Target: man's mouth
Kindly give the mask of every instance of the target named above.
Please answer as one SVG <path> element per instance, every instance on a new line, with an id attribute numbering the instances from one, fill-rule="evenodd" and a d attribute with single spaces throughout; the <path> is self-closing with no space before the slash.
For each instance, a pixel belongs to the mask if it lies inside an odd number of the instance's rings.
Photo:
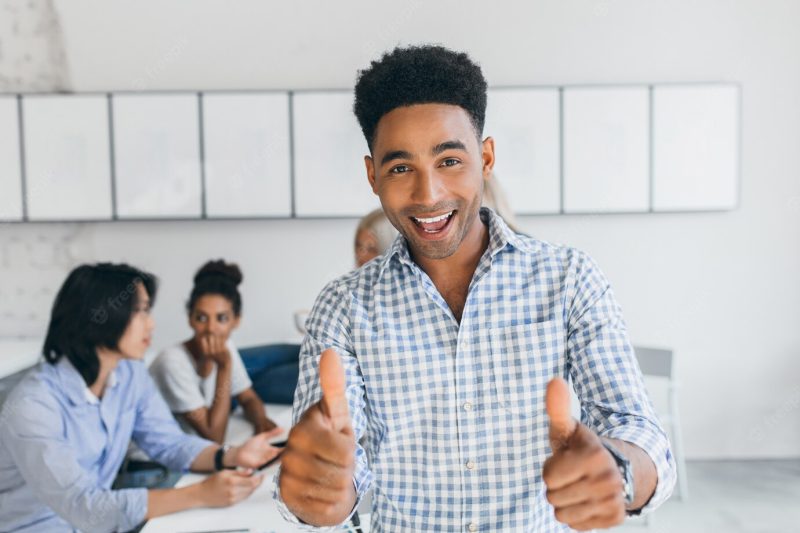
<path id="1" fill-rule="evenodd" d="M 442 214 L 430 217 L 418 217 L 412 216 L 410 217 L 414 223 L 426 233 L 431 233 L 433 234 L 441 232 L 448 224 L 453 216 L 456 212 L 456 209 Z"/>

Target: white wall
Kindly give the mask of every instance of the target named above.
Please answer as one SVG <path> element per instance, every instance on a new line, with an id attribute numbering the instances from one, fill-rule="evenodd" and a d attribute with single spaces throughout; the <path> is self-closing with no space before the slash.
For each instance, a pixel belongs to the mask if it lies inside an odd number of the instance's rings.
<path id="1" fill-rule="evenodd" d="M 399 43 L 434 42 L 469 51 L 482 65 L 491 86 L 510 84 L 741 81 L 743 89 L 742 197 L 740 210 L 714 214 L 538 217 L 521 219 L 521 227 L 541 238 L 584 248 L 600 262 L 615 288 L 636 343 L 673 347 L 679 356 L 686 449 L 691 458 L 800 456 L 800 164 L 800 3 L 789 1 L 624 1 L 472 2 L 302 2 L 145 0 L 58 3 L 74 90 L 273 88 L 351 88 L 357 71 L 383 50 Z M 194 271 L 206 258 L 222 256 L 239 262 L 245 271 L 245 320 L 238 339 L 243 343 L 292 338 L 291 310 L 309 305 L 322 284 L 351 265 L 351 234 L 356 221 L 305 221 L 116 223 L 80 226 L 75 237 L 81 259 L 126 260 L 158 273 L 164 283 L 155 314 L 160 327 L 156 343 L 172 342 L 186 334 L 182 309 Z M 5 240 L 57 231 L 54 226 L 1 227 Z M 20 270 L 11 279 L 25 284 L 31 275 Z"/>

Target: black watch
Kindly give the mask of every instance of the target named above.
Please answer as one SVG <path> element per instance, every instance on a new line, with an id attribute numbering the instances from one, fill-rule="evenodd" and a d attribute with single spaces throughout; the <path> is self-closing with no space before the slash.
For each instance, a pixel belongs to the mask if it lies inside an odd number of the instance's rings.
<path id="1" fill-rule="evenodd" d="M 214 466 L 216 471 L 219 471 L 227 469 L 235 469 L 235 467 L 226 467 L 223 462 L 224 455 L 231 449 L 231 445 L 226 444 L 219 447 L 215 453 L 214 458 Z"/>
<path id="2" fill-rule="evenodd" d="M 603 439 L 601 439 L 604 446 L 613 457 L 618 467 L 623 480 L 623 491 L 626 505 L 630 505 L 634 499 L 634 492 L 635 488 L 632 463 L 615 447 L 611 444 Z M 638 512 L 627 511 L 628 514 L 638 514 Z"/>

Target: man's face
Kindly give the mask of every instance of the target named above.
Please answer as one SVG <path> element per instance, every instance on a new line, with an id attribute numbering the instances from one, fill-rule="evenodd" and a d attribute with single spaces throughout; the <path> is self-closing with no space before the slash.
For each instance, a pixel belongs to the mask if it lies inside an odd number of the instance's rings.
<path id="1" fill-rule="evenodd" d="M 467 112 L 459 106 L 443 104 L 418 104 L 394 109 L 382 117 L 378 124 L 373 144 L 372 157 L 365 157 L 368 176 L 374 192 L 379 196 L 384 211 L 389 220 L 408 241 L 413 255 L 431 259 L 443 259 L 455 253 L 477 218 L 481 203 L 484 180 L 489 177 L 494 160 L 492 138 L 479 142 Z"/>

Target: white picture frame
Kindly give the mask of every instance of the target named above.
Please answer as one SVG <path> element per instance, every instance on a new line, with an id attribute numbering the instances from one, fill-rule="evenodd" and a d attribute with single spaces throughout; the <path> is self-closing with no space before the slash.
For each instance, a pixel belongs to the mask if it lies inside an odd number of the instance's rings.
<path id="1" fill-rule="evenodd" d="M 154 94 L 120 94 L 113 97 L 114 146 L 117 218 L 124 219 L 202 218 L 202 194 L 199 127 L 199 102 L 197 93 Z"/>
<path id="2" fill-rule="evenodd" d="M 649 103 L 649 89 L 646 85 L 625 87 L 568 87 L 563 90 L 563 213 L 623 213 L 648 212 L 650 208 Z"/>
<path id="3" fill-rule="evenodd" d="M 653 90 L 653 211 L 665 211 L 731 210 L 737 208 L 739 188 L 739 86 L 731 84 L 689 86 L 656 86 Z"/>
<path id="4" fill-rule="evenodd" d="M 555 214 L 560 211 L 561 188 L 560 183 L 560 97 L 558 88 L 493 88 L 488 90 L 488 103 L 483 138 L 490 136 L 495 140 L 495 160 L 494 173 L 514 212 L 520 215 Z"/>
<path id="5" fill-rule="evenodd" d="M 295 192 L 295 212 L 298 217 L 360 217 L 381 206 L 369 185 L 363 157 L 369 154 L 368 147 L 352 110 L 353 100 L 352 91 L 309 91 L 293 93 L 293 127 Z"/>
<path id="6" fill-rule="evenodd" d="M 109 133 L 108 100 L 106 95 L 98 94 L 77 95 L 27 95 L 22 97 L 26 186 L 25 193 L 28 221 L 98 220 L 110 220 L 112 216 L 111 168 Z"/>
<path id="7" fill-rule="evenodd" d="M 17 97 L 2 95 L 0 99 L 0 222 L 22 221 L 24 216 L 22 196 L 22 177 L 19 126 L 19 110 Z"/>
<path id="8" fill-rule="evenodd" d="M 288 217 L 292 215 L 289 104 L 289 96 L 287 92 L 254 93 L 205 93 L 202 98 L 203 111 L 204 166 L 206 213 L 208 218 L 265 217 Z"/>

